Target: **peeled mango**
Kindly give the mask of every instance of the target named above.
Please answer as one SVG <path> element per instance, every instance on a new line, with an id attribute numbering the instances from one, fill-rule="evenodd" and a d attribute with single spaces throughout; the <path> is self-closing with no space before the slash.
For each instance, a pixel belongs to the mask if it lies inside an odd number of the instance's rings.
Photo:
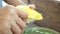
<path id="1" fill-rule="evenodd" d="M 16 7 L 17 9 L 26 11 L 28 14 L 28 19 L 30 19 L 41 20 L 43 19 L 42 15 L 38 12 L 28 7 L 30 6 L 27 5 L 21 5 Z"/>

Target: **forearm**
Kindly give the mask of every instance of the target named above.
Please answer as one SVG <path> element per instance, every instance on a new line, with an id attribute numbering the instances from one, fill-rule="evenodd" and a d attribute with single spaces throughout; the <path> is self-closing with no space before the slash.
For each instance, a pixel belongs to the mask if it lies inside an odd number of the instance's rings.
<path id="1" fill-rule="evenodd" d="M 9 4 L 14 6 L 21 5 L 25 5 L 25 3 L 21 0 L 4 0 L 5 2 Z"/>

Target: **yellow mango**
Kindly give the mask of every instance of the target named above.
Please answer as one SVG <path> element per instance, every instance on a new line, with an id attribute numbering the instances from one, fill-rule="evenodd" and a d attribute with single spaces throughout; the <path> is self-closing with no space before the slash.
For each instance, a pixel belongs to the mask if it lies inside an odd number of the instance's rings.
<path id="1" fill-rule="evenodd" d="M 41 14 L 42 13 L 40 13 L 37 11 L 30 8 L 29 7 L 28 5 L 21 5 L 16 7 L 17 9 L 26 11 L 28 14 L 28 19 L 33 19 L 38 20 L 42 20 L 43 18 Z"/>

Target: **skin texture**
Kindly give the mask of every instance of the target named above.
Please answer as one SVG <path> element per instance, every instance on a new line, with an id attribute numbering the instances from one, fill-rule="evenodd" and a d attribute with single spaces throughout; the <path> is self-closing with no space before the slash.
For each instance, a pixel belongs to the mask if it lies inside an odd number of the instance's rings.
<path id="1" fill-rule="evenodd" d="M 22 34 L 22 33 L 26 26 L 26 23 L 25 22 L 27 18 L 27 13 L 23 12 L 25 11 L 19 10 L 18 11 L 15 7 L 9 6 L 5 6 L 7 7 L 2 7 L 4 8 L 0 9 L 0 34 Z"/>
<path id="2" fill-rule="evenodd" d="M 0 9 L 0 34 L 22 34 L 26 26 L 25 20 L 26 22 L 27 16 L 28 16 L 26 12 L 23 11 L 25 10 L 19 10 L 14 7 L 13 6 L 16 6 L 23 4 L 25 5 L 25 3 L 20 0 L 21 1 L 17 0 L 4 0 L 5 2 L 11 5 L 14 5 L 12 6 L 8 6 L 4 7 Z M 35 9 L 35 6 L 30 4 L 29 7 L 33 9 Z"/>
<path id="3" fill-rule="evenodd" d="M 21 0 L 4 0 L 5 2 L 11 5 L 15 6 L 22 5 L 27 5 Z"/>

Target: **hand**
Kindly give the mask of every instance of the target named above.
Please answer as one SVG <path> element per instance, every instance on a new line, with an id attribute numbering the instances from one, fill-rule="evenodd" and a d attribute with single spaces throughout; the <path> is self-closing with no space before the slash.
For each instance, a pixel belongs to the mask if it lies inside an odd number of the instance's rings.
<path id="1" fill-rule="evenodd" d="M 27 18 L 27 12 L 26 14 L 23 10 L 19 10 L 14 7 L 10 6 L 5 6 L 7 7 L 2 7 L 4 8 L 0 9 L 0 34 L 22 34 L 22 33 L 26 26 L 26 23 L 25 22 Z"/>

